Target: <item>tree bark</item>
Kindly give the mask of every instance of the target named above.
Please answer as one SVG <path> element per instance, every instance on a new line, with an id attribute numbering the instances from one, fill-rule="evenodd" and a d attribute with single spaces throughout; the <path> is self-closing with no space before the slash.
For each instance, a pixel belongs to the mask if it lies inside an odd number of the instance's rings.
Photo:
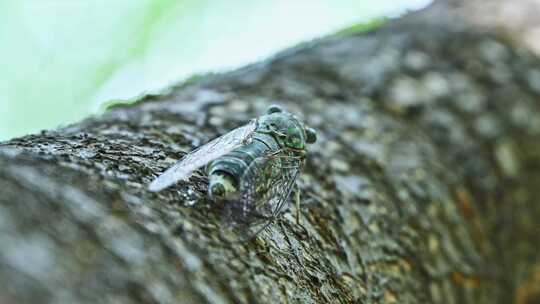
<path id="1" fill-rule="evenodd" d="M 11 140 L 0 144 L 0 303 L 452 303 L 538 303 L 540 296 L 539 220 L 540 148 L 540 60 L 500 38 L 468 27 L 458 22 L 432 22 L 413 14 L 368 33 L 331 37 L 296 47 L 266 61 L 229 73 L 205 77 L 172 88 L 168 94 L 147 96 L 133 104 L 117 106 L 98 117 L 93 117 L 73 125 Z M 319 132 L 319 140 L 309 151 L 307 164 L 300 181 L 301 195 L 300 226 L 294 220 L 294 206 L 251 242 L 232 243 L 221 237 L 219 208 L 206 198 L 207 179 L 200 173 L 159 194 L 146 191 L 147 184 L 189 150 L 263 112 L 270 103 L 277 103 L 300 115 Z"/>

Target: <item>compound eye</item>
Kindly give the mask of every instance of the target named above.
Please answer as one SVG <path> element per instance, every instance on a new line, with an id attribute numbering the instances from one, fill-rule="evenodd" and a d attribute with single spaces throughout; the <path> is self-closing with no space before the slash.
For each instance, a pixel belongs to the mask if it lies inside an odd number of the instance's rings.
<path id="1" fill-rule="evenodd" d="M 307 138 L 306 137 L 306 142 L 309 144 L 315 143 L 317 139 L 317 133 L 315 129 L 308 127 L 305 130 Z"/>
<path id="2" fill-rule="evenodd" d="M 270 106 L 269 106 L 267 110 L 267 114 L 269 114 L 283 112 L 282 106 L 281 108 L 279 105 L 272 105 Z"/>

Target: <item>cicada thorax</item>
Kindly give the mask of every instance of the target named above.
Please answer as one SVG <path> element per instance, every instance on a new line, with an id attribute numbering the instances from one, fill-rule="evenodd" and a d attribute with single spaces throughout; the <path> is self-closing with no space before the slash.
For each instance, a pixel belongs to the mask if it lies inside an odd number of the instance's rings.
<path id="1" fill-rule="evenodd" d="M 207 166 L 207 171 L 209 178 L 209 194 L 212 199 L 233 200 L 237 200 L 241 199 L 239 191 L 242 187 L 242 183 L 255 183 L 258 190 L 263 191 L 265 187 L 264 182 L 273 169 L 266 168 L 267 162 L 255 161 L 269 155 L 276 153 L 280 150 L 280 146 L 274 137 L 268 134 L 254 132 L 250 142 L 215 160 Z M 256 176 L 255 180 L 245 180 L 247 175 L 252 179 Z"/>

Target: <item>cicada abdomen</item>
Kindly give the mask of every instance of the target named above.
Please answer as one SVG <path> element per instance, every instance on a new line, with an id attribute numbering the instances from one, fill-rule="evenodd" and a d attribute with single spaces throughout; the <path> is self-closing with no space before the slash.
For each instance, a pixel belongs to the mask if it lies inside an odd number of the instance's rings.
<path id="1" fill-rule="evenodd" d="M 209 177 L 209 196 L 214 199 L 231 201 L 241 199 L 241 194 L 240 190 L 243 178 L 249 170 L 254 172 L 251 174 L 257 176 L 264 180 L 264 170 L 262 166 L 261 160 L 266 156 L 279 153 L 280 147 L 278 143 L 272 136 L 261 133 L 254 133 L 250 143 L 240 147 L 210 163 L 207 168 L 207 172 Z"/>

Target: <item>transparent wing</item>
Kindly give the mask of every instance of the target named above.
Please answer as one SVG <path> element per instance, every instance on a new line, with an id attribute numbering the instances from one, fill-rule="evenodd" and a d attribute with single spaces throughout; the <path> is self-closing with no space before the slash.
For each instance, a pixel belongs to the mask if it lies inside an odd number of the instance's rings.
<path id="1" fill-rule="evenodd" d="M 155 192 L 160 191 L 190 176 L 196 170 L 205 165 L 213 160 L 230 152 L 244 143 L 252 134 L 256 127 L 256 120 L 252 120 L 246 125 L 233 130 L 228 133 L 217 138 L 198 148 L 184 156 L 181 160 L 167 170 L 153 181 L 149 186 L 149 190 Z"/>
<path id="2" fill-rule="evenodd" d="M 241 193 L 241 198 L 236 202 L 230 204 L 228 218 L 239 227 L 249 236 L 254 236 L 265 228 L 287 208 L 290 196 L 300 172 L 302 161 L 297 157 L 280 153 L 257 158 L 253 161 L 241 179 L 240 189 Z"/>

